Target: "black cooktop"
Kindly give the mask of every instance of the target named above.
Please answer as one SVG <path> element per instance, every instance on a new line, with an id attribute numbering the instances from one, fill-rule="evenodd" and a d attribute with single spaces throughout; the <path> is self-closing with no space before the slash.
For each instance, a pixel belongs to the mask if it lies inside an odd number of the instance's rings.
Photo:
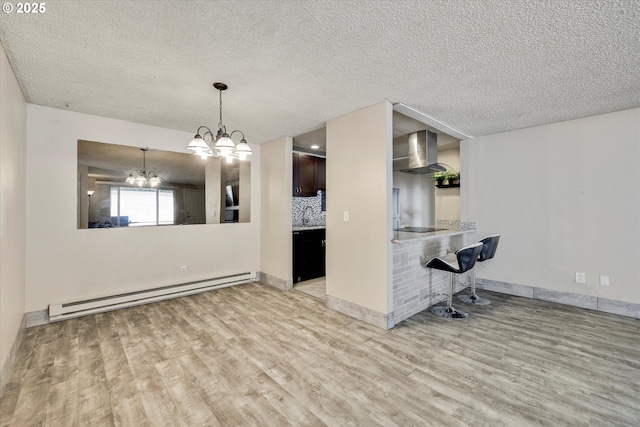
<path id="1" fill-rule="evenodd" d="M 434 232 L 437 231 L 446 230 L 445 228 L 423 227 L 417 227 L 407 226 L 407 227 L 396 229 L 393 230 L 398 231 L 409 232 L 422 233 Z"/>

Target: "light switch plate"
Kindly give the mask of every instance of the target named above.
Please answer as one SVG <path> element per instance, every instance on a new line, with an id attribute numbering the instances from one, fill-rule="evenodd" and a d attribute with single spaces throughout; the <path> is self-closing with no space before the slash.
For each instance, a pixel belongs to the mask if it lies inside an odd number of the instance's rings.
<path id="1" fill-rule="evenodd" d="M 586 283 L 586 279 L 585 274 L 584 272 L 576 272 L 575 275 L 575 282 L 580 283 Z"/>
<path id="2" fill-rule="evenodd" d="M 343 214 L 343 219 L 345 222 L 349 221 L 349 211 L 344 211 Z"/>
<path id="3" fill-rule="evenodd" d="M 607 275 L 600 275 L 600 284 L 604 286 L 609 286 L 610 282 L 609 281 L 609 276 Z"/>

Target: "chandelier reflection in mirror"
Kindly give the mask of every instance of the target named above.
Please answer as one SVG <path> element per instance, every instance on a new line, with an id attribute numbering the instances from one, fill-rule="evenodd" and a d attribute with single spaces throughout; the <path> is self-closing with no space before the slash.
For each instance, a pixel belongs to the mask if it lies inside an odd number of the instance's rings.
<path id="1" fill-rule="evenodd" d="M 246 160 L 248 156 L 252 154 L 252 151 L 248 144 L 242 131 L 235 130 L 228 134 L 222 120 L 222 92 L 228 88 L 226 84 L 217 82 L 212 85 L 219 91 L 219 118 L 218 129 L 215 135 L 207 126 L 199 126 L 193 139 L 186 148 L 204 159 L 211 157 L 222 157 L 226 159 L 227 163 L 232 163 L 233 159 Z M 236 145 L 231 138 L 235 132 L 241 134 L 241 141 Z M 203 128 L 207 131 L 203 135 L 199 134 Z"/>
<path id="2" fill-rule="evenodd" d="M 141 187 L 147 185 L 154 187 L 158 185 L 161 181 L 156 172 L 152 170 L 147 172 L 146 167 L 146 152 L 150 149 L 146 148 L 139 149 L 143 152 L 143 168 L 139 171 L 135 170 L 131 171 L 129 175 L 125 181 L 128 184 L 135 184 Z"/>

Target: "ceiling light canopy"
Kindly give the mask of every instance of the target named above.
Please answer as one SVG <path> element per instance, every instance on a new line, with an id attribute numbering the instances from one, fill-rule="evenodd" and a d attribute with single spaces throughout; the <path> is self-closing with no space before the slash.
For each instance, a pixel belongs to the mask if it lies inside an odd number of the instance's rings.
<path id="1" fill-rule="evenodd" d="M 150 149 L 146 148 L 139 149 L 143 152 L 143 168 L 139 171 L 135 170 L 131 171 L 129 175 L 125 181 L 128 184 L 136 184 L 141 187 L 147 185 L 154 187 L 158 185 L 161 181 L 156 172 L 152 170 L 153 171 L 146 171 L 146 152 Z"/>
<path id="2" fill-rule="evenodd" d="M 245 139 L 243 132 L 239 130 L 235 130 L 228 134 L 223 123 L 222 114 L 222 92 L 228 88 L 226 84 L 217 82 L 212 85 L 219 91 L 219 118 L 218 129 L 215 135 L 207 126 L 199 126 L 195 136 L 186 148 L 204 159 L 211 157 L 224 157 L 228 163 L 232 162 L 233 158 L 237 158 L 240 160 L 244 160 L 253 153 Z M 242 136 L 240 142 L 236 145 L 231 138 L 234 133 L 238 133 Z M 200 133 L 203 128 L 207 131 L 201 135 Z"/>

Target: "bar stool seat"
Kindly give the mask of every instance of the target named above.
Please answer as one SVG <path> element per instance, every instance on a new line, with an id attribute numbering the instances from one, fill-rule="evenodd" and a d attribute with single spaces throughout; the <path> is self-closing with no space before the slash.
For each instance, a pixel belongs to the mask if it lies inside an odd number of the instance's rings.
<path id="1" fill-rule="evenodd" d="M 449 289 L 447 302 L 447 306 L 436 306 L 432 308 L 432 312 L 439 317 L 450 318 L 467 318 L 469 314 L 452 306 L 452 301 L 454 288 L 453 283 L 453 274 L 462 274 L 473 268 L 478 258 L 483 247 L 482 243 L 478 242 L 460 249 L 454 253 L 448 254 L 442 257 L 436 257 L 427 262 L 426 267 L 448 272 L 449 279 Z"/>
<path id="2" fill-rule="evenodd" d="M 477 262 L 483 262 L 494 257 L 495 255 L 500 238 L 500 234 L 487 236 L 479 242 L 483 244 L 482 249 L 478 258 Z M 491 303 L 490 299 L 482 298 L 476 294 L 476 288 L 475 283 L 476 277 L 474 268 L 470 270 L 471 280 L 471 293 L 466 295 L 458 295 L 458 300 L 465 303 L 480 305 L 487 305 Z"/>

